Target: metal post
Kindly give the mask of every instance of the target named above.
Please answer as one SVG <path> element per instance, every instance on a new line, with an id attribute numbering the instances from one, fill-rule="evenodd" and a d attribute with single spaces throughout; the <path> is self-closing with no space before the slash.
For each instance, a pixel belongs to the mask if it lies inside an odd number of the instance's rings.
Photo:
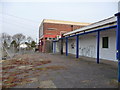
<path id="1" fill-rule="evenodd" d="M 63 39 L 61 39 L 61 54 L 63 54 Z"/>
<path id="2" fill-rule="evenodd" d="M 66 36 L 66 56 L 68 56 L 68 38 Z"/>
<path id="3" fill-rule="evenodd" d="M 76 39 L 76 58 L 79 58 L 79 36 L 77 34 Z"/>
<path id="4" fill-rule="evenodd" d="M 118 62 L 118 81 L 120 84 L 120 12 L 114 15 L 117 16 L 117 23 L 116 36 L 116 54 Z"/>
<path id="5" fill-rule="evenodd" d="M 56 53 L 56 42 L 54 42 L 54 53 Z"/>
<path id="6" fill-rule="evenodd" d="M 52 41 L 52 50 L 54 54 L 54 41 Z"/>
<path id="7" fill-rule="evenodd" d="M 99 50 L 100 38 L 100 31 L 98 31 L 97 34 L 97 64 L 99 64 Z"/>

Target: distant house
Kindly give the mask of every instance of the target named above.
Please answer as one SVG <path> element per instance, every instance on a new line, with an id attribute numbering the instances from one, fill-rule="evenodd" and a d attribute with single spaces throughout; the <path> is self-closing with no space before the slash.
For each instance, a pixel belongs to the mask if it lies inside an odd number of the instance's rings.
<path id="1" fill-rule="evenodd" d="M 24 49 L 28 47 L 27 44 L 23 43 L 22 42 L 19 46 L 19 48 Z"/>
<path id="2" fill-rule="evenodd" d="M 66 21 L 56 20 L 44 19 L 41 24 L 39 28 L 39 51 L 42 52 L 49 52 L 49 50 L 51 47 L 51 43 L 48 43 L 49 41 L 54 40 L 57 38 L 60 38 L 62 34 L 67 33 L 67 32 L 75 30 L 88 25 L 91 23 L 86 23 L 76 22 Z"/>

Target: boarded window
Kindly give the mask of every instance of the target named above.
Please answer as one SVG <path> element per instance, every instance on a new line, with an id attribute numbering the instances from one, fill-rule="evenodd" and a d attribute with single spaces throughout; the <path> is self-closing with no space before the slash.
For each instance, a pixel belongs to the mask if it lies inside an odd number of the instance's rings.
<path id="1" fill-rule="evenodd" d="M 102 48 L 108 48 L 108 47 L 109 41 L 108 43 L 109 39 L 108 41 L 109 38 L 107 37 L 103 37 L 102 40 Z"/>

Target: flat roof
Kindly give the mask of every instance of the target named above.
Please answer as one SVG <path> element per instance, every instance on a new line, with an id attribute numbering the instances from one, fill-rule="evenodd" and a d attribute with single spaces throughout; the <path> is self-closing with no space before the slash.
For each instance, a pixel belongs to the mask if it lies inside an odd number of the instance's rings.
<path id="1" fill-rule="evenodd" d="M 73 34 L 84 31 L 90 30 L 94 30 L 94 28 L 100 28 L 98 27 L 106 25 L 117 22 L 117 18 L 114 16 L 97 22 L 91 24 L 87 26 L 83 27 L 79 29 L 76 29 L 76 30 L 65 33 L 64 36 L 70 35 Z"/>
<path id="2" fill-rule="evenodd" d="M 60 24 L 64 24 L 77 25 L 83 25 L 84 26 L 92 24 L 90 23 L 77 22 L 68 21 L 58 20 L 46 19 L 45 19 L 44 18 L 43 23 L 53 23 Z"/>

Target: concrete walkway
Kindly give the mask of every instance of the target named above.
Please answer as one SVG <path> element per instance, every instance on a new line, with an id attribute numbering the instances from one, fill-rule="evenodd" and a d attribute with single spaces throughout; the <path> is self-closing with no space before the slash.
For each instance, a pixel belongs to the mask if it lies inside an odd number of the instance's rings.
<path id="1" fill-rule="evenodd" d="M 71 56 L 66 57 L 65 55 L 54 54 L 40 53 L 33 53 L 35 54 L 30 54 L 23 58 L 28 58 L 28 57 L 33 59 L 34 57 L 34 60 L 49 60 L 52 62 L 44 65 L 38 66 L 39 68 L 42 67 L 52 67 L 50 70 L 50 68 L 46 70 L 42 70 L 38 72 L 36 72 L 36 74 L 38 73 L 38 75 L 34 77 L 32 77 L 30 78 L 34 81 L 33 82 L 25 84 L 15 86 L 14 88 L 116 88 L 118 87 L 117 80 L 117 66 L 109 64 L 102 63 L 98 64 L 95 63 L 97 62 L 81 59 L 76 59 L 75 57 Z M 18 56 L 15 58 L 19 58 L 22 56 Z M 29 72 L 29 76 L 33 74 Z"/>

